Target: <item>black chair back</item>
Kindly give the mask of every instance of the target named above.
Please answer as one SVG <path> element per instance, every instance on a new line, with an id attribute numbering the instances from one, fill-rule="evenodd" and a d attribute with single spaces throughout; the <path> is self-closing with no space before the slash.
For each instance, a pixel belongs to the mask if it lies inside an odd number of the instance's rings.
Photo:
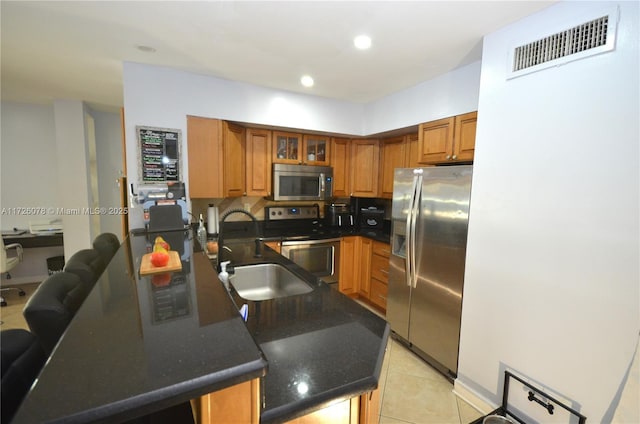
<path id="1" fill-rule="evenodd" d="M 52 275 L 40 284 L 24 307 L 23 314 L 31 331 L 38 339 L 46 354 L 50 355 L 75 314 L 88 294 L 84 285 L 76 274 L 63 271 Z"/>
<path id="2" fill-rule="evenodd" d="M 0 331 L 1 378 L 0 397 L 0 422 L 9 423 L 43 366 L 47 358 L 43 349 L 34 335 L 23 329 L 9 329 Z"/>
<path id="3" fill-rule="evenodd" d="M 99 252 L 106 266 L 108 264 L 120 246 L 120 243 L 117 236 L 112 233 L 102 233 L 94 239 L 93 244 L 93 248 Z"/>

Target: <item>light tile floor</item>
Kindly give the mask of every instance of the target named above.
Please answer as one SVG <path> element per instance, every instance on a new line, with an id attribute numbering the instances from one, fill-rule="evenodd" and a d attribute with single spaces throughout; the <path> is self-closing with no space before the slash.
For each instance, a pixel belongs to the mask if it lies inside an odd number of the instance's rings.
<path id="1" fill-rule="evenodd" d="M 399 342 L 390 338 L 388 344 L 379 385 L 381 392 L 380 424 L 469 424 L 484 414 L 478 411 L 453 393 L 453 385 L 445 377 Z M 371 307 L 366 303 L 356 300 L 360 304 L 380 316 L 384 318 L 380 311 Z"/>
<path id="2" fill-rule="evenodd" d="M 469 423 L 479 418 L 482 414 L 453 394 L 453 386 L 447 379 L 400 343 L 390 338 L 384 362 L 380 383 L 381 391 L 381 401 L 380 424 L 458 424 Z"/>

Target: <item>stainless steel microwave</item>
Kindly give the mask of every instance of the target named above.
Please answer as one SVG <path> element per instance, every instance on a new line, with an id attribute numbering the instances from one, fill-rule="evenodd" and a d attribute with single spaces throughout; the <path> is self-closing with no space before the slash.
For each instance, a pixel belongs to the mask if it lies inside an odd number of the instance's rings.
<path id="1" fill-rule="evenodd" d="M 273 164 L 273 176 L 272 181 L 273 187 L 272 194 L 272 199 L 278 201 L 302 201 L 306 200 L 319 201 L 329 200 L 333 195 L 333 171 L 331 167 L 321 166 L 293 165 L 285 164 Z"/>

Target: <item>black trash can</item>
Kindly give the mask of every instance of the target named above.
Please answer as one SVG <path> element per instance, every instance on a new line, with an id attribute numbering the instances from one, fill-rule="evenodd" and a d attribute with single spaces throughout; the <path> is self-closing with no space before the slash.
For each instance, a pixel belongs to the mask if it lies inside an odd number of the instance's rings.
<path id="1" fill-rule="evenodd" d="M 52 275 L 55 273 L 62 272 L 65 264 L 65 261 L 64 256 L 57 256 L 53 257 L 47 258 L 47 261 L 48 275 Z"/>

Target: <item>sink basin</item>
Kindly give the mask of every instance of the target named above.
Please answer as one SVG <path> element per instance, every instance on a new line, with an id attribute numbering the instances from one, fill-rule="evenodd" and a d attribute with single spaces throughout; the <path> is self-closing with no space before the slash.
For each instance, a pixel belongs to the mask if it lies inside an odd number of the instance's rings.
<path id="1" fill-rule="evenodd" d="M 252 301 L 260 301 L 308 293 L 314 290 L 306 282 L 294 274 L 285 267 L 279 264 L 273 263 L 266 264 L 246 265 L 234 268 L 234 274 L 230 275 L 230 281 L 240 297 Z"/>

